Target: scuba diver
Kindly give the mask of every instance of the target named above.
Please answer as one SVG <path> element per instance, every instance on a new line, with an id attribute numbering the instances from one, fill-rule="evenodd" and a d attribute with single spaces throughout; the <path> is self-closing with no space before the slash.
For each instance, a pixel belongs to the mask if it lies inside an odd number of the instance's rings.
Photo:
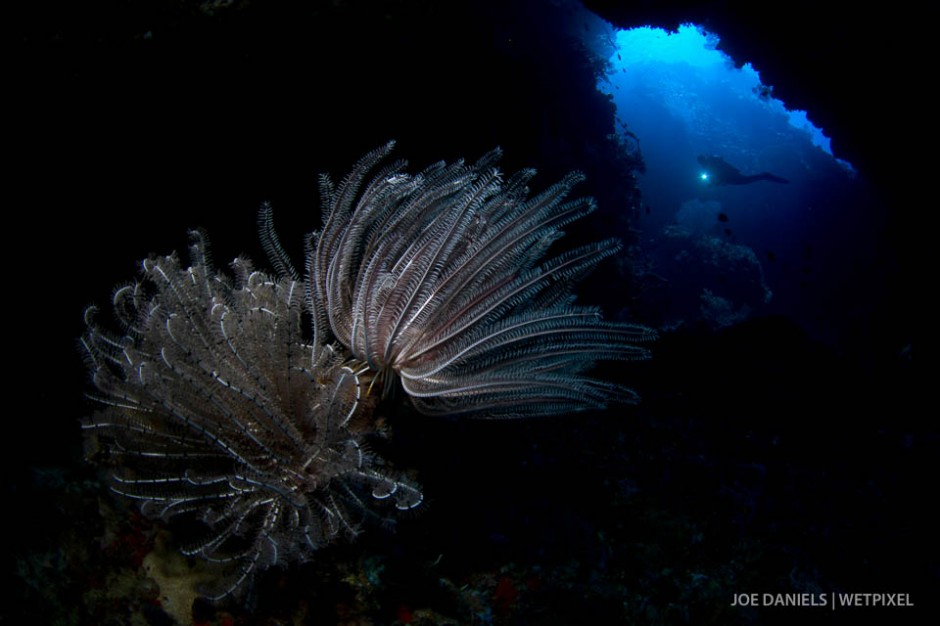
<path id="1" fill-rule="evenodd" d="M 790 182 L 786 179 L 767 172 L 751 175 L 742 174 L 738 169 L 729 164 L 718 155 L 699 155 L 697 159 L 704 169 L 700 175 L 700 179 L 707 184 L 712 186 L 729 185 L 744 185 L 762 181 L 766 181 L 785 184 Z"/>

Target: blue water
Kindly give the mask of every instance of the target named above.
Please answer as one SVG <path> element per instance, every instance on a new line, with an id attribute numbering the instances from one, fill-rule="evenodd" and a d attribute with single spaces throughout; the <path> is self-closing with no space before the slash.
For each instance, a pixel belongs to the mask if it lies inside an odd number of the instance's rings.
<path id="1" fill-rule="evenodd" d="M 597 88 L 609 94 L 617 108 L 618 131 L 626 143 L 637 142 L 646 166 L 640 182 L 644 203 L 636 222 L 639 230 L 637 269 L 649 311 L 666 328 L 703 324 L 718 329 L 758 315 L 787 315 L 818 336 L 835 339 L 843 330 L 846 310 L 868 305 L 864 274 L 874 271 L 874 242 L 880 224 L 865 183 L 848 163 L 834 156 L 824 130 L 812 126 L 812 112 L 788 110 L 745 59 L 733 60 L 717 49 L 718 37 L 692 25 L 671 33 L 650 27 L 617 32 L 611 44 L 608 69 Z M 717 155 L 746 175 L 768 172 L 788 180 L 788 184 L 760 181 L 745 185 L 709 185 L 697 155 Z"/>

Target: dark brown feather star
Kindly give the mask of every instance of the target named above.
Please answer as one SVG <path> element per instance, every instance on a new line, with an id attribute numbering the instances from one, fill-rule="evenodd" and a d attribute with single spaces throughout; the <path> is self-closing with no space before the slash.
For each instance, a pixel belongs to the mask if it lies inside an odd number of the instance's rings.
<path id="1" fill-rule="evenodd" d="M 365 393 L 366 369 L 327 348 L 302 341 L 303 286 L 289 279 L 274 280 L 243 259 L 234 261 L 235 281 L 212 270 L 202 236 L 197 232 L 191 249 L 192 267 L 183 268 L 175 255 L 145 260 L 143 279 L 114 293 L 115 313 L 125 326 L 124 336 L 112 336 L 99 328 L 87 313 L 88 329 L 82 339 L 103 408 L 83 424 L 98 461 L 111 466 L 112 491 L 140 502 L 144 513 L 164 520 L 191 515 L 204 529 L 199 539 L 182 551 L 221 564 L 224 572 L 215 587 L 204 591 L 209 598 L 220 598 L 240 588 L 258 571 L 274 565 L 308 560 L 314 550 L 342 535 L 355 535 L 360 519 L 389 516 L 388 502 L 398 509 L 410 509 L 422 502 L 421 492 L 401 478 L 388 474 L 363 446 L 363 433 L 372 429 L 370 403 Z"/>

